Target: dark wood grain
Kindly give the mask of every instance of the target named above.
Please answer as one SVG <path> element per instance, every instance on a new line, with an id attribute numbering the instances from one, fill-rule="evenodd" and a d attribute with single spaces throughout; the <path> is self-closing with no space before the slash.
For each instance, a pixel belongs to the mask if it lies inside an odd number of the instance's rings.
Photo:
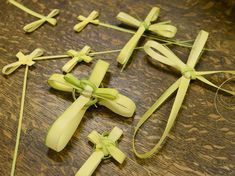
<path id="1" fill-rule="evenodd" d="M 134 127 L 139 119 L 161 94 L 180 75 L 161 65 L 151 63 L 143 51 L 138 51 L 133 54 L 133 59 L 125 71 L 121 73 L 115 60 L 118 54 L 111 54 L 100 56 L 95 58 L 107 59 L 111 64 L 108 75 L 105 80 L 105 84 L 116 88 L 124 94 L 130 97 L 136 102 L 137 110 L 132 120 L 116 115 L 104 107 L 92 108 L 86 112 L 84 119 L 66 148 L 60 154 L 50 150 L 43 144 L 48 129 L 55 120 L 72 102 L 72 95 L 51 90 L 47 84 L 47 80 L 52 73 L 61 73 L 61 68 L 67 59 L 52 61 L 40 61 L 30 68 L 27 91 L 25 109 L 19 154 L 17 161 L 16 176 L 30 176 L 35 175 L 44 176 L 73 176 L 90 155 L 93 147 L 88 143 L 87 135 L 95 128 L 98 132 L 108 131 L 116 125 L 124 130 L 124 136 L 120 142 L 120 147 L 127 155 L 126 161 L 120 166 L 112 160 L 104 161 L 97 169 L 94 175 L 109 176 L 122 176 L 126 175 L 131 176 L 161 175 L 168 176 L 203 176 L 207 175 L 230 176 L 235 175 L 235 150 L 234 111 L 224 110 L 220 113 L 227 115 L 222 117 L 217 114 L 214 105 L 215 90 L 197 81 L 192 83 L 173 129 L 163 148 L 150 159 L 142 160 L 135 157 L 131 148 L 131 141 Z M 91 46 L 94 51 L 101 51 L 122 48 L 131 35 L 102 27 L 90 25 L 80 33 L 74 33 L 73 26 L 77 23 L 76 16 L 80 14 L 87 15 L 93 10 L 99 10 L 101 21 L 113 24 L 120 24 L 115 18 L 119 11 L 124 11 L 134 16 L 133 11 L 140 17 L 145 18 L 152 6 L 159 6 L 161 10 L 160 20 L 171 20 L 178 28 L 177 39 L 194 39 L 199 31 L 203 29 L 211 33 L 206 47 L 216 49 L 212 52 L 205 52 L 197 66 L 197 70 L 235 69 L 235 15 L 233 6 L 225 1 L 207 0 L 124 0 L 111 0 L 107 1 L 97 0 L 57 0 L 53 1 L 41 0 L 25 0 L 21 2 L 30 8 L 44 14 L 48 14 L 51 9 L 57 8 L 61 10 L 56 28 L 46 24 L 36 31 L 30 34 L 25 34 L 22 28 L 26 24 L 36 19 L 4 1 L 0 0 L 0 68 L 16 60 L 15 54 L 20 50 L 27 53 L 39 47 L 45 49 L 47 55 L 62 54 L 69 49 L 76 49 L 81 48 L 86 44 Z M 11 165 L 16 136 L 21 93 L 23 81 L 24 67 L 20 67 L 14 74 L 7 76 L 0 76 L 0 101 L 0 175 L 5 176 L 10 174 Z M 173 100 L 171 99 L 144 125 L 137 138 L 138 148 L 143 151 L 150 148 L 159 138 L 164 129 Z M 73 72 L 76 76 L 88 75 L 95 63 L 95 60 L 91 65 L 79 64 Z M 171 46 L 171 48 L 185 61 L 189 53 L 189 49 Z M 224 76 L 215 75 L 210 79 L 219 84 L 223 82 Z M 140 45 L 147 41 L 143 38 Z"/>

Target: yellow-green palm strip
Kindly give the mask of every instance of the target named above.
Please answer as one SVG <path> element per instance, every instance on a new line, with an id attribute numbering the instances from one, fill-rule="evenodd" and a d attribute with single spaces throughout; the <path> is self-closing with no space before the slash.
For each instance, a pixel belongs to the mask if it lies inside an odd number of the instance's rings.
<path id="1" fill-rule="evenodd" d="M 88 80 L 78 80 L 70 74 L 67 74 L 66 76 L 59 74 L 54 74 L 50 77 L 48 81 L 49 85 L 55 89 L 68 92 L 72 92 L 76 101 L 64 111 L 60 116 L 53 124 L 49 130 L 46 139 L 46 145 L 56 151 L 61 151 L 65 147 L 77 128 L 84 114 L 90 105 L 94 104 L 93 99 L 97 100 L 95 102 L 108 108 L 114 112 L 122 116 L 127 117 L 131 117 L 134 112 L 136 107 L 133 101 L 127 97 L 119 93 L 115 89 L 105 88 L 99 88 L 99 84 L 100 85 L 109 66 L 107 62 L 99 60 L 96 65 L 91 74 Z M 80 95 L 76 100 L 75 94 L 77 91 Z"/>
<path id="2" fill-rule="evenodd" d="M 101 135 L 97 132 L 94 130 L 88 135 L 89 141 L 91 141 L 95 146 L 95 150 L 82 166 L 76 174 L 76 176 L 91 176 L 95 170 L 102 160 L 111 157 L 115 159 L 118 163 L 122 164 L 126 157 L 124 153 L 117 147 L 117 142 L 120 138 L 123 132 L 122 130 L 115 126 L 109 134 L 102 133 L 104 134 Z"/>
<path id="3" fill-rule="evenodd" d="M 52 10 L 47 16 L 42 15 L 26 7 L 18 2 L 14 0 L 9 0 L 9 2 L 22 10 L 29 14 L 38 18 L 40 19 L 38 20 L 33 22 L 29 24 L 28 24 L 23 28 L 25 32 L 32 32 L 39 28 L 40 26 L 46 22 L 47 22 L 54 26 L 57 24 L 57 20 L 54 17 L 58 15 L 60 11 L 57 9 Z"/>
<path id="4" fill-rule="evenodd" d="M 132 142 L 134 153 L 140 158 L 147 158 L 151 156 L 159 150 L 162 145 L 163 141 L 165 140 L 169 133 L 174 123 L 178 113 L 182 104 L 191 80 L 195 80 L 197 79 L 211 86 L 230 94 L 235 95 L 235 92 L 230 90 L 222 89 L 211 82 L 204 77 L 204 75 L 208 75 L 212 74 L 223 73 L 235 74 L 235 70 L 229 71 L 230 70 L 220 71 L 196 71 L 194 68 L 197 63 L 198 63 L 201 53 L 206 42 L 208 37 L 208 33 L 202 30 L 198 35 L 195 41 L 191 51 L 188 59 L 187 64 L 184 63 L 168 48 L 155 41 L 149 41 L 145 44 L 144 49 L 147 54 L 155 60 L 165 64 L 174 68 L 182 73 L 182 76 L 166 90 L 152 106 L 147 111 L 141 118 L 137 124 L 134 131 L 133 140 L 133 144 Z M 135 140 L 137 133 L 140 128 L 150 117 L 154 112 L 178 89 L 175 100 L 168 119 L 167 124 L 163 133 L 160 139 L 156 145 L 152 149 L 148 151 L 143 153 L 139 153 L 136 149 Z"/>

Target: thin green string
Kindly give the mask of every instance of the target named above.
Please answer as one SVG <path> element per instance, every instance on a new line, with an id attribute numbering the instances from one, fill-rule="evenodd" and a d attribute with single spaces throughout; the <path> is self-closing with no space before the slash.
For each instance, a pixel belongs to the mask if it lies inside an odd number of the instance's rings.
<path id="1" fill-rule="evenodd" d="M 44 56 L 35 58 L 32 60 L 44 60 L 57 59 L 61 59 L 70 57 L 72 56 L 66 55 L 56 55 L 52 56 Z M 121 50 L 122 49 L 119 49 L 115 50 L 111 50 L 96 52 L 92 52 L 87 55 L 92 56 L 98 55 L 105 54 L 120 52 Z M 144 48 L 142 47 L 136 47 L 135 50 L 142 49 Z"/>
<path id="2" fill-rule="evenodd" d="M 111 50 L 98 52 L 94 52 L 89 54 L 91 56 L 103 54 L 113 53 L 122 51 L 120 50 L 122 49 L 118 49 L 116 50 Z M 135 50 L 142 49 L 144 48 L 142 47 L 136 47 Z"/>
<path id="3" fill-rule="evenodd" d="M 62 59 L 70 57 L 69 55 L 56 55 L 52 56 L 44 56 L 35 58 L 32 60 L 47 60 Z M 87 55 L 92 56 L 106 54 L 120 52 L 121 50 L 122 49 L 118 49 L 116 50 L 111 50 L 96 52 L 92 52 Z M 139 47 L 136 47 L 135 50 L 143 49 L 143 46 Z M 169 42 L 164 44 L 165 45 L 169 45 L 173 43 L 170 40 Z M 215 51 L 212 49 L 208 49 L 204 48 L 204 50 L 209 51 Z M 184 45 L 187 47 L 192 47 L 190 46 Z M 184 41 L 187 42 L 192 40 L 186 40 L 188 41 Z M 179 42 L 178 44 L 180 44 Z"/>
<path id="4" fill-rule="evenodd" d="M 50 60 L 57 59 L 61 59 L 66 58 L 71 56 L 68 55 L 56 55 L 52 56 L 44 56 L 35 58 L 32 60 Z"/>
<path id="5" fill-rule="evenodd" d="M 146 38 L 155 40 L 163 42 L 165 42 L 164 45 L 171 45 L 171 44 L 180 46 L 190 48 L 192 48 L 192 42 L 194 42 L 194 40 L 181 40 L 165 39 L 160 37 L 156 37 L 156 36 L 150 34 L 150 35 L 143 34 L 142 36 Z M 128 29 L 127 29 L 113 25 L 106 23 L 99 22 L 98 25 L 109 28 L 123 32 L 129 33 L 131 34 L 135 34 L 136 32 L 136 31 Z M 204 48 L 203 50 L 208 51 L 215 51 L 215 49 Z"/>
<path id="6" fill-rule="evenodd" d="M 193 42 L 193 40 L 177 41 L 166 39 L 165 39 L 151 35 L 149 35 L 143 34 L 142 36 L 149 39 L 153 39 L 159 41 L 168 43 L 168 45 L 171 44 L 177 45 L 185 47 L 193 47 L 191 46 L 193 45 L 188 42 Z M 98 25 L 113 29 L 123 32 L 129 33 L 131 34 L 135 34 L 136 32 L 136 31 L 128 29 L 127 29 L 113 25 L 105 23 L 99 22 Z"/>
<path id="7" fill-rule="evenodd" d="M 11 176 L 14 176 L 15 171 L 16 163 L 18 152 L 19 147 L 20 139 L 22 124 L 24 108 L 25 100 L 26 91 L 27 83 L 27 78 L 29 66 L 27 64 L 26 67 L 24 77 L 23 87 L 21 101 L 20 114 L 18 124 L 17 134 L 15 148 L 14 152 L 12 165 L 11 172 Z"/>
<path id="8" fill-rule="evenodd" d="M 225 119 L 232 123 L 235 123 L 235 121 L 226 119 L 222 114 L 219 109 L 217 102 L 224 108 L 228 110 L 235 110 L 235 105 L 233 104 L 228 103 L 224 101 L 221 97 L 218 96 L 219 92 L 224 85 L 229 82 L 233 79 L 235 79 L 235 76 L 232 77 L 227 79 L 222 83 L 218 87 L 215 94 L 214 101 L 214 106 L 216 110 L 216 111 L 220 117 Z M 233 96 L 234 98 L 234 95 Z"/>

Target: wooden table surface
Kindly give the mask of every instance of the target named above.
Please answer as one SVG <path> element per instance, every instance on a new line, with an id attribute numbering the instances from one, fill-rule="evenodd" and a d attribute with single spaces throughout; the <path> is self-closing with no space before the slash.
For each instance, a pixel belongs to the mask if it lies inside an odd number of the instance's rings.
<path id="1" fill-rule="evenodd" d="M 125 71 L 121 73 L 116 61 L 117 53 L 97 56 L 91 64 L 80 63 L 72 72 L 79 77 L 88 75 L 98 59 L 106 59 L 111 65 L 103 85 L 117 88 L 120 92 L 132 98 L 138 107 L 133 118 L 125 118 L 113 113 L 105 107 L 91 107 L 87 112 L 72 139 L 64 150 L 58 153 L 47 148 L 44 143 L 45 137 L 49 128 L 56 119 L 73 101 L 70 94 L 50 89 L 46 82 L 52 73 L 61 73 L 61 69 L 68 59 L 48 61 L 39 61 L 31 67 L 29 72 L 21 139 L 16 169 L 16 176 L 31 176 L 35 175 L 44 176 L 73 176 L 90 155 L 92 151 L 92 146 L 88 141 L 87 136 L 94 128 L 99 132 L 108 131 L 115 126 L 121 127 L 125 133 L 119 144 L 122 151 L 126 152 L 127 158 L 123 165 L 119 165 L 111 159 L 103 161 L 94 174 L 104 176 L 132 176 L 136 175 L 141 176 L 152 175 L 163 176 L 200 176 L 209 175 L 230 176 L 235 175 L 235 138 L 234 111 L 227 110 L 219 106 L 222 117 L 216 112 L 214 105 L 214 98 L 216 90 L 196 80 L 192 82 L 173 129 L 160 152 L 149 159 L 138 159 L 132 152 L 131 143 L 134 127 L 142 115 L 155 101 L 180 75 L 173 70 L 158 63 L 153 64 L 143 51 L 136 51 L 133 55 L 132 60 Z M 204 52 L 197 67 L 198 70 L 235 69 L 235 16 L 234 9 L 224 1 L 208 0 L 137 0 L 111 0 L 107 1 L 97 0 L 57 0 L 53 1 L 41 0 L 26 0 L 20 1 L 26 6 L 43 14 L 48 14 L 50 10 L 57 8 L 61 10 L 56 28 L 46 24 L 31 34 L 25 34 L 23 30 L 24 25 L 36 19 L 3 0 L 0 1 L 0 68 L 17 60 L 15 56 L 19 50 L 28 53 L 37 48 L 43 48 L 46 55 L 64 54 L 68 49 L 80 49 L 86 44 L 92 47 L 93 51 L 100 51 L 116 49 L 121 49 L 130 38 L 130 34 L 117 31 L 99 26 L 89 25 L 81 33 L 73 32 L 73 26 L 78 22 L 76 18 L 79 14 L 87 16 L 93 9 L 100 12 L 99 19 L 103 22 L 119 25 L 120 23 L 115 17 L 121 10 L 134 16 L 138 14 L 143 20 L 152 7 L 157 6 L 161 8 L 160 20 L 170 20 L 178 28 L 177 39 L 187 40 L 195 38 L 202 28 L 210 33 L 206 48 L 214 48 L 213 52 Z M 8 76 L 0 76 L 0 172 L 1 176 L 9 175 L 11 166 L 16 136 L 24 71 L 24 66 Z M 171 98 L 160 110 L 155 113 L 142 129 L 137 138 L 138 149 L 142 151 L 149 149 L 157 142 L 164 129 L 174 98 Z M 190 49 L 180 47 L 170 46 L 179 57 L 186 61 Z M 219 85 L 225 80 L 224 75 L 215 75 L 208 78 Z M 140 46 L 145 43 L 147 39 L 141 39 Z"/>

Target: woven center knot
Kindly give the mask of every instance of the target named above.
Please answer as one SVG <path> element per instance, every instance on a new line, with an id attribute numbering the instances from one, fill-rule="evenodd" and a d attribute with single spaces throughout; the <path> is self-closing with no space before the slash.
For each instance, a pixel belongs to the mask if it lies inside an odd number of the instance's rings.
<path id="1" fill-rule="evenodd" d="M 141 26 L 142 26 L 146 29 L 144 30 L 148 30 L 150 25 L 148 25 L 144 20 L 141 24 Z"/>
<path id="2" fill-rule="evenodd" d="M 196 73 L 194 69 L 190 67 L 186 66 L 187 67 L 183 68 L 181 72 L 184 77 L 188 79 L 192 79 L 195 80 L 196 78 Z"/>
<path id="3" fill-rule="evenodd" d="M 85 53 L 90 51 L 89 50 L 87 46 L 85 46 L 88 51 L 80 51 L 80 52 L 73 50 L 72 49 L 67 51 L 67 54 L 73 58 L 76 59 L 77 63 L 78 62 L 84 61 L 88 63 L 92 61 L 92 58 Z"/>
<path id="4" fill-rule="evenodd" d="M 77 93 L 79 93 L 84 96 L 87 97 L 91 98 L 89 102 L 85 105 L 88 106 L 90 106 L 94 104 L 98 101 L 97 97 L 94 96 L 94 94 L 98 88 L 97 88 L 95 84 L 90 81 L 86 79 L 79 80 L 71 74 L 68 74 L 64 76 L 64 79 L 73 86 L 73 89 L 72 94 L 75 101 L 77 99 L 76 94 Z"/>
<path id="5" fill-rule="evenodd" d="M 67 74 L 64 76 L 64 80 L 70 84 L 73 89 L 72 94 L 75 101 L 77 98 L 76 93 L 78 93 L 88 98 L 90 98 L 90 101 L 85 105 L 88 106 L 92 105 L 98 102 L 98 99 L 103 99 L 108 100 L 106 99 L 112 100 L 116 99 L 118 95 L 118 91 L 116 89 L 108 88 L 101 88 L 97 87 L 94 83 L 87 79 L 82 79 L 80 80 L 71 74 Z"/>
<path id="6" fill-rule="evenodd" d="M 49 22 L 49 23 L 53 21 L 51 20 L 54 20 L 52 17 L 46 16 L 41 19 L 48 22 Z"/>
<path id="7" fill-rule="evenodd" d="M 96 20 L 92 17 L 87 17 L 84 21 L 88 23 L 90 23 L 94 20 Z"/>
<path id="8" fill-rule="evenodd" d="M 95 147 L 96 150 L 102 150 L 102 151 L 104 154 L 105 158 L 109 157 L 110 155 L 109 147 L 112 146 L 116 146 L 116 143 L 108 138 L 108 134 L 107 133 L 103 133 L 105 134 L 102 134 L 102 136 L 100 136 L 99 142 Z"/>
<path id="9" fill-rule="evenodd" d="M 45 17 L 41 19 L 45 22 L 46 21 L 52 25 L 55 25 L 57 22 L 57 20 L 52 17 Z"/>
<path id="10" fill-rule="evenodd" d="M 26 65 L 31 66 L 36 62 L 33 61 L 33 57 L 30 55 L 21 55 L 23 56 L 19 57 L 19 60 L 22 65 Z"/>
<path id="11" fill-rule="evenodd" d="M 85 96 L 91 97 L 96 90 L 97 88 L 91 81 L 84 79 L 80 81 L 80 83 L 81 87 L 79 87 L 83 89 L 84 90 L 80 93 Z"/>
<path id="12" fill-rule="evenodd" d="M 83 56 L 87 56 L 85 54 L 80 52 L 77 52 L 73 54 L 72 57 L 74 58 L 79 62 L 83 60 Z"/>
<path id="13" fill-rule="evenodd" d="M 57 22 L 56 18 L 55 20 L 54 17 L 59 14 L 59 10 L 57 9 L 55 9 L 51 11 L 48 15 L 43 17 L 44 18 L 40 18 L 44 21 L 46 21 L 53 25 L 55 25 Z"/>

